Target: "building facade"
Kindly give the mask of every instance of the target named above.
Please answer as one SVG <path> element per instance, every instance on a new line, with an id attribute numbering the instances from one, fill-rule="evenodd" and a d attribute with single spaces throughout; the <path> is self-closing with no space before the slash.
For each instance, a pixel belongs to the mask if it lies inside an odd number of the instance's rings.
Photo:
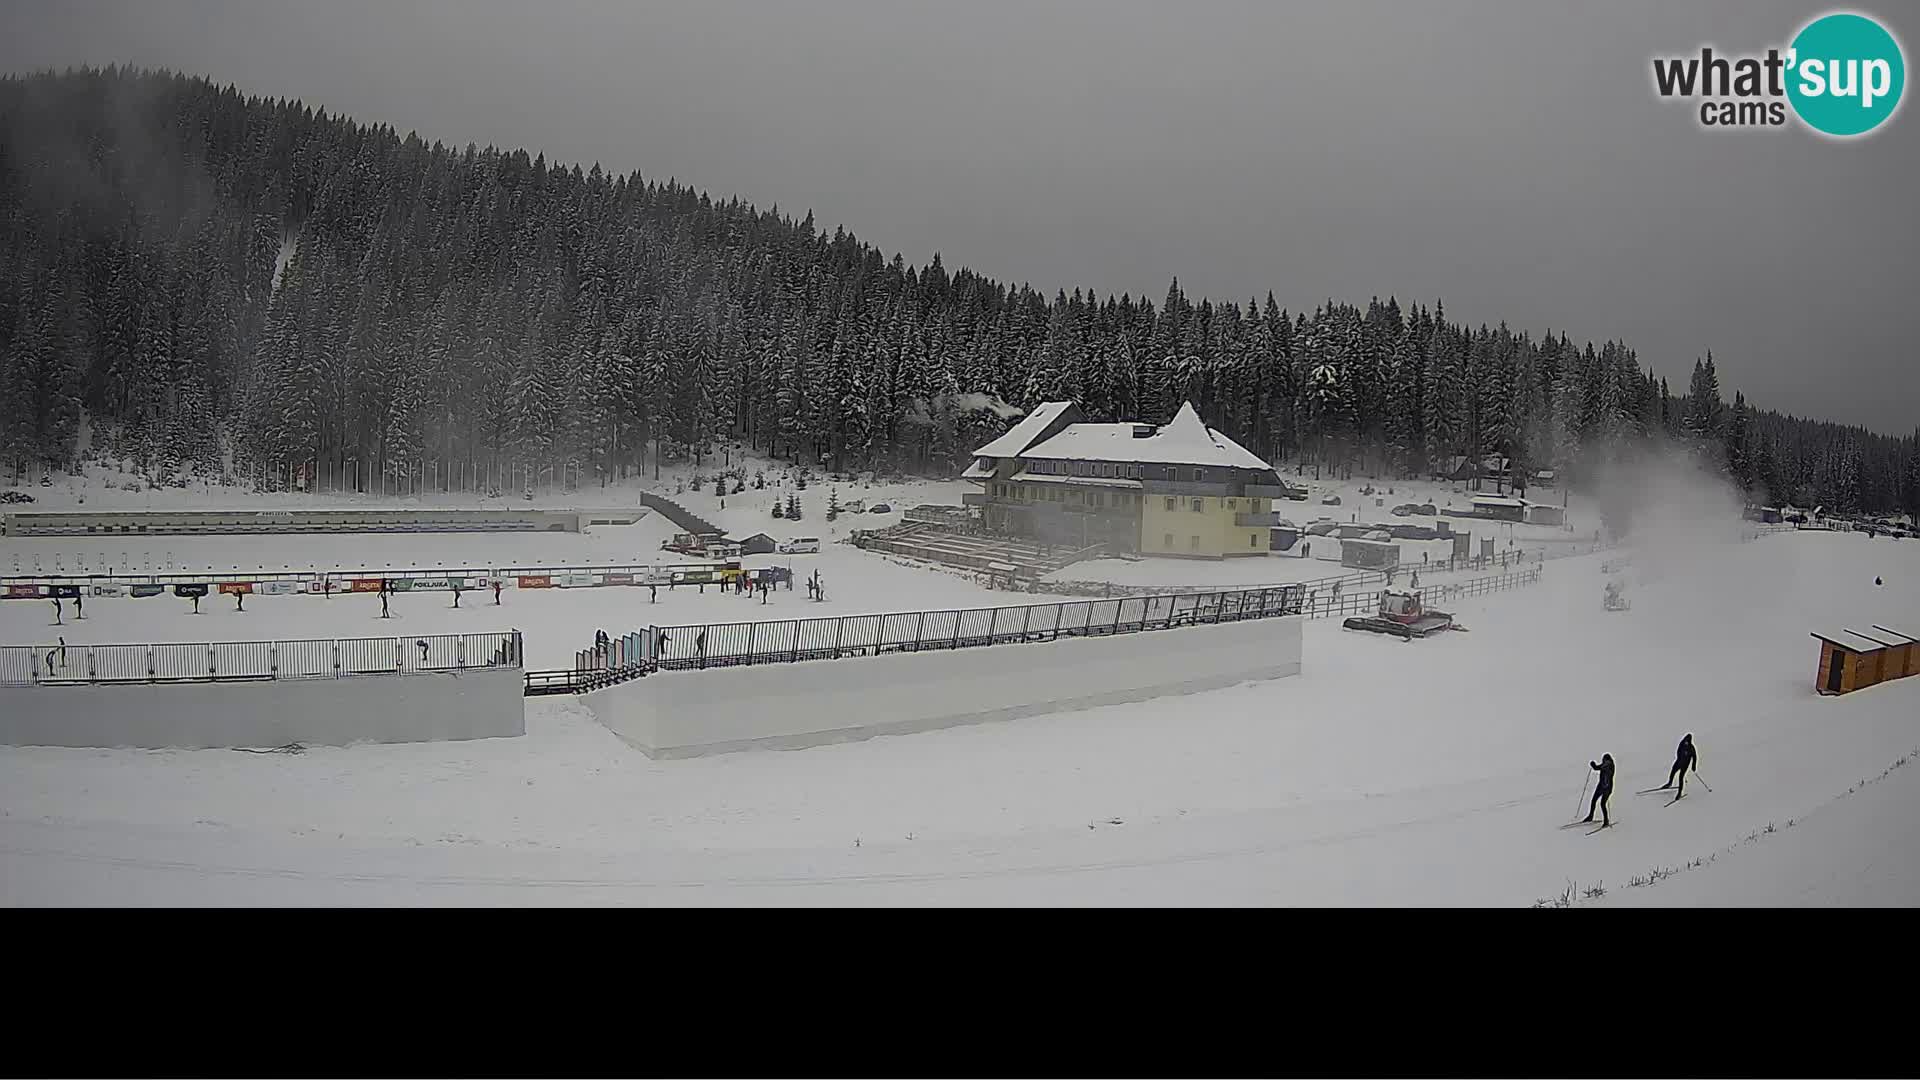
<path id="1" fill-rule="evenodd" d="M 991 531 L 1077 549 L 1101 544 L 1113 551 L 1195 558 L 1259 556 L 1268 552 L 1272 500 L 1285 497 L 1285 484 L 1270 465 L 1202 422 L 1190 403 L 1183 404 L 1172 420 L 1159 427 L 1134 423 L 1087 423 L 1073 402 L 1044 402 L 1006 434 L 978 449 L 963 476 L 983 489 L 965 496 L 966 505 L 981 508 L 984 525 Z"/>

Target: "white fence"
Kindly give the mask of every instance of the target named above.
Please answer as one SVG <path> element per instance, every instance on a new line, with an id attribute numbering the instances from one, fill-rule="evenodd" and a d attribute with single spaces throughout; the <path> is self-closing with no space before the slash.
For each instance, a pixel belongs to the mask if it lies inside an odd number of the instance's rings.
<path id="1" fill-rule="evenodd" d="M 80 685 L 110 683 L 197 682 L 232 680 L 264 680 L 452 672 L 470 668 L 521 667 L 523 652 L 519 630 L 501 632 L 413 637 L 195 643 L 0 646 L 0 685 Z"/>

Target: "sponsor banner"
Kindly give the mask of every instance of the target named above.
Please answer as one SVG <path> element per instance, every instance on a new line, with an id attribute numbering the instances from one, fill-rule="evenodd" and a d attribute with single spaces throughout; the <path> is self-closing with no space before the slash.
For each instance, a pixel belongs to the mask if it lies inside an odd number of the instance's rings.
<path id="1" fill-rule="evenodd" d="M 381 590 L 383 579 L 377 578 L 355 578 L 348 580 L 348 591 L 357 592 L 366 592 L 370 591 L 377 592 Z"/>
<path id="2" fill-rule="evenodd" d="M 389 591 L 395 592 L 402 591 L 411 591 L 415 583 L 415 579 L 400 578 L 396 579 L 387 579 Z"/>
<path id="3" fill-rule="evenodd" d="M 451 587 L 449 580 L 442 578 L 424 578 L 422 579 L 410 579 L 409 588 L 414 591 L 427 590 L 445 590 Z"/>
<path id="4" fill-rule="evenodd" d="M 239 594 L 252 593 L 254 589 L 254 582 L 224 582 L 219 584 L 218 591 L 223 594 Z"/>
<path id="5" fill-rule="evenodd" d="M 175 595 L 181 597 L 194 597 L 207 595 L 208 587 L 206 583 L 185 583 L 174 585 L 173 590 Z"/>
<path id="6" fill-rule="evenodd" d="M 301 583 L 292 581 L 270 581 L 260 583 L 258 592 L 268 595 L 288 595 L 298 593 L 301 589 Z"/>
<path id="7" fill-rule="evenodd" d="M 162 595 L 165 591 L 165 586 L 158 584 L 136 584 L 129 587 L 129 596 L 136 598 L 148 597 Z"/>
<path id="8" fill-rule="evenodd" d="M 571 572 L 559 576 L 558 582 L 561 587 L 579 587 L 594 586 L 596 582 L 593 574 L 582 572 Z"/>
<path id="9" fill-rule="evenodd" d="M 117 584 L 103 584 L 91 586 L 91 593 L 96 596 L 120 596 L 124 594 L 126 588 Z"/>
<path id="10" fill-rule="evenodd" d="M 605 573 L 603 577 L 603 583 L 610 586 L 617 585 L 622 586 L 634 584 L 634 576 L 630 573 Z"/>
<path id="11" fill-rule="evenodd" d="M 544 576 L 520 576 L 517 580 L 517 587 L 522 589 L 545 588 L 553 587 L 551 578 Z"/>
<path id="12" fill-rule="evenodd" d="M 48 587 L 48 595 L 55 598 L 67 599 L 80 597 L 81 593 L 81 586 L 73 584 L 53 584 Z"/>
<path id="13" fill-rule="evenodd" d="M 6 598 L 38 598 L 41 594 L 41 585 L 19 585 L 7 585 Z"/>

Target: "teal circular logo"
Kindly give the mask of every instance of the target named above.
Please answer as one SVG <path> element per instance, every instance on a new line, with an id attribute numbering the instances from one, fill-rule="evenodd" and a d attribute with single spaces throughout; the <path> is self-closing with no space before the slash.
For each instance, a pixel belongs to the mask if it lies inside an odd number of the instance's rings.
<path id="1" fill-rule="evenodd" d="M 1896 39 L 1875 20 L 1853 13 L 1835 13 L 1818 18 L 1803 28 L 1791 43 L 1787 95 L 1796 113 L 1809 126 L 1830 136 L 1849 137 L 1871 132 L 1896 111 L 1904 88 L 1904 59 Z"/>

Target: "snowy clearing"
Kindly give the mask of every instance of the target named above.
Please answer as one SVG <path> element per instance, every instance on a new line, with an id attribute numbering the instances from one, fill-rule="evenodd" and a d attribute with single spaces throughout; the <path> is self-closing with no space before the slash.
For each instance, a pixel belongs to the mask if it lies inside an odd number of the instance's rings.
<path id="1" fill-rule="evenodd" d="M 1689 891 L 1736 878 L 1741 859 L 1785 859 L 1827 815 L 1871 812 L 1912 785 L 1901 772 L 1836 806 L 1833 799 L 1920 747 L 1920 680 L 1905 680 L 1835 699 L 1814 696 L 1812 624 L 1887 620 L 1920 610 L 1920 544 L 1799 533 L 1713 548 L 1675 544 L 1645 572 L 1630 612 L 1602 611 L 1600 556 L 1551 561 L 1541 585 L 1466 600 L 1456 612 L 1472 632 L 1410 643 L 1340 631 L 1337 619 L 1309 623 L 1302 676 L 1167 700 L 803 750 L 654 763 L 622 744 L 571 700 L 529 702 L 527 737 L 460 744 L 315 749 L 301 755 L 20 749 L 0 750 L 0 899 L 8 903 L 647 904 L 1532 904 L 1574 884 L 1653 904 L 1718 901 Z M 1915 903 L 1910 854 L 1893 833 L 1882 844 L 1818 845 L 1824 892 L 1764 870 L 1749 903 Z M 1557 828 L 1574 816 L 1589 760 L 1605 751 L 1620 761 L 1612 831 Z M 1633 792 L 1660 783 L 1683 731 L 1694 731 L 1708 784 L 1677 804 Z M 1633 877 L 1716 854 L 1773 821 L 1808 822 L 1645 890 L 1624 888 Z M 923 587 L 943 576 L 901 569 Z M 1852 873 L 1891 860 L 1893 872 Z"/>

